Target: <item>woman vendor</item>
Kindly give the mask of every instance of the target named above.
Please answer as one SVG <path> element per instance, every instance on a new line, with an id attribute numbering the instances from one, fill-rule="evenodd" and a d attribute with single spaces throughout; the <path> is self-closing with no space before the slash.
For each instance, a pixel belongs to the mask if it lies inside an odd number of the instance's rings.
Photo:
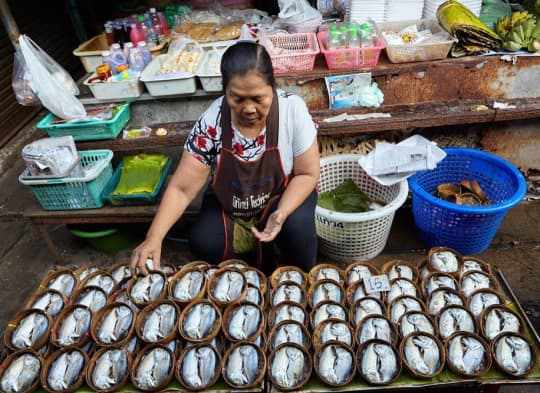
<path id="1" fill-rule="evenodd" d="M 316 263 L 317 245 L 314 214 L 317 198 L 316 187 L 320 169 L 315 125 L 305 103 L 300 97 L 276 88 L 271 60 L 264 47 L 254 42 L 242 41 L 229 47 L 222 56 L 221 71 L 225 95 L 215 100 L 197 121 L 185 144 L 181 160 L 165 192 L 155 217 L 143 242 L 132 251 L 131 269 L 138 267 L 147 275 L 146 260 L 152 259 L 154 268 L 159 268 L 163 239 L 191 202 L 207 184 L 200 213 L 191 227 L 189 242 L 191 251 L 197 258 L 213 264 L 232 258 L 242 259 L 269 275 L 277 262 L 283 265 L 296 265 L 307 271 Z"/>

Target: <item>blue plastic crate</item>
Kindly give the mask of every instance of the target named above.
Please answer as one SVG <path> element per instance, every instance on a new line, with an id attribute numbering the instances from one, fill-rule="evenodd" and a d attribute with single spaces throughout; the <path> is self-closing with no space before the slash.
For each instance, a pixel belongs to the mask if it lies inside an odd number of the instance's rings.
<path id="1" fill-rule="evenodd" d="M 84 122 L 66 123 L 51 124 L 51 121 L 55 118 L 54 114 L 50 113 L 43 118 L 35 127 L 42 129 L 51 137 L 59 137 L 72 135 L 75 141 L 97 140 L 114 139 L 118 136 L 130 118 L 130 108 L 128 103 L 124 103 L 120 108 L 116 114 L 109 120 Z"/>
<path id="2" fill-rule="evenodd" d="M 19 176 L 19 181 L 23 184 L 31 187 L 31 190 L 44 210 L 70 210 L 99 208 L 103 206 L 103 202 L 101 196 L 103 190 L 112 176 L 112 168 L 111 161 L 114 153 L 110 150 L 104 149 L 98 150 L 79 151 L 81 165 L 86 174 L 82 177 L 69 177 L 50 179 L 40 179 L 30 180 L 27 178 L 23 178 L 24 173 Z"/>
<path id="3" fill-rule="evenodd" d="M 102 197 L 103 201 L 112 205 L 136 205 L 155 204 L 158 196 L 168 174 L 173 160 L 169 156 L 162 171 L 160 179 L 153 193 L 145 193 L 125 195 L 113 195 L 112 192 L 116 187 L 120 179 L 123 162 L 121 162 L 115 170 L 110 180 L 102 192 Z"/>
<path id="4" fill-rule="evenodd" d="M 443 246 L 452 248 L 465 255 L 480 253 L 488 247 L 496 233 L 506 213 L 524 198 L 526 191 L 526 181 L 521 172 L 510 163 L 492 154 L 473 149 L 461 148 L 446 148 L 447 157 L 440 162 L 434 170 L 420 171 L 409 179 L 409 185 L 412 192 L 412 201 L 414 220 L 421 238 L 428 247 Z M 493 204 L 482 206 L 464 206 L 443 200 L 435 196 L 437 186 L 444 183 L 459 184 L 463 179 L 476 180 Z"/>

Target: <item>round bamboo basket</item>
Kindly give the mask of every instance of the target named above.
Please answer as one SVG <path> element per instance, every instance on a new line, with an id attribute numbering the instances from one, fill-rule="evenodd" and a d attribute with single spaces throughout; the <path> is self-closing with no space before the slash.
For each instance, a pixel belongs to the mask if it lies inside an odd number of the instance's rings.
<path id="1" fill-rule="evenodd" d="M 83 287 L 79 287 L 73 294 L 71 298 L 72 298 L 70 304 L 82 304 L 81 301 L 85 295 L 89 292 L 93 291 L 97 291 L 100 295 L 104 302 L 101 306 L 98 304 L 93 307 L 88 306 L 93 314 L 94 314 L 100 309 L 106 305 L 109 297 L 104 289 L 100 287 L 92 285 Z"/>
<path id="2" fill-rule="evenodd" d="M 132 369 L 133 359 L 131 355 L 127 350 L 119 348 L 113 348 L 103 347 L 96 351 L 89 361 L 88 366 L 86 372 L 85 379 L 87 384 L 93 391 L 102 392 L 108 392 L 117 391 L 126 385 L 130 375 L 130 370 Z M 110 351 L 121 351 L 120 356 L 125 357 L 126 368 L 123 372 L 122 378 L 113 385 L 108 388 L 100 388 L 96 386 L 93 380 L 93 373 L 97 363 L 101 357 L 105 355 Z"/>
<path id="3" fill-rule="evenodd" d="M 191 391 L 202 391 L 207 390 L 216 383 L 221 375 L 222 359 L 218 351 L 213 346 L 206 343 L 200 343 L 191 345 L 183 349 L 176 364 L 175 373 L 176 378 L 183 387 Z M 183 372 L 184 361 L 190 361 L 185 358 L 193 351 L 199 352 L 201 348 L 207 349 L 212 352 L 215 358 L 214 367 L 213 371 L 205 368 L 206 375 L 210 375 L 207 381 L 201 381 L 202 383 L 198 386 L 191 383 L 184 377 Z M 200 358 L 208 360 L 208 355 L 205 355 Z"/>
<path id="4" fill-rule="evenodd" d="M 90 330 L 92 314 L 89 308 L 83 305 L 67 305 L 59 314 L 55 320 L 53 324 L 52 328 L 50 332 L 50 342 L 57 347 L 62 347 L 69 348 L 73 347 L 82 348 L 91 340 Z M 66 318 L 73 312 L 78 309 L 82 310 L 82 312 L 87 313 L 90 320 L 87 331 L 82 332 L 81 336 L 77 339 L 71 344 L 63 344 L 59 342 L 59 338 L 58 336 L 62 329 L 63 324 Z"/>
<path id="5" fill-rule="evenodd" d="M 242 273 L 239 269 L 225 265 L 215 272 L 209 280 L 207 287 L 208 298 L 220 308 L 225 308 L 230 305 L 241 301 L 245 298 L 247 290 L 247 281 Z M 225 274 L 233 274 L 237 279 L 242 281 L 242 286 L 239 294 L 230 298 L 227 300 L 223 299 L 220 294 L 215 293 L 218 282 L 222 279 Z"/>
<path id="6" fill-rule="evenodd" d="M 413 332 L 421 332 L 431 334 L 437 336 L 438 334 L 436 325 L 432 317 L 423 311 L 408 311 L 401 316 L 397 324 L 396 324 L 399 335 L 402 339 L 409 334 Z M 413 331 L 405 331 L 404 319 L 414 315 L 418 315 L 423 317 L 427 320 L 431 327 L 431 329 L 417 330 L 419 328 L 415 327 Z"/>
<path id="7" fill-rule="evenodd" d="M 69 300 L 71 295 L 75 289 L 79 284 L 79 280 L 72 270 L 62 268 L 54 271 L 47 275 L 42 281 L 39 286 L 39 291 L 43 291 L 50 288 L 58 290 L 60 292 Z M 57 279 L 64 281 L 59 277 L 65 274 L 69 277 L 68 278 L 65 283 L 55 282 L 56 278 Z"/>
<path id="8" fill-rule="evenodd" d="M 504 297 L 501 293 L 495 290 L 488 288 L 480 288 L 480 289 L 473 291 L 470 295 L 466 300 L 466 304 L 467 308 L 471 311 L 476 318 L 478 318 L 484 309 L 491 305 L 498 304 L 505 305 Z M 475 300 L 477 296 L 480 296 L 484 294 L 494 295 L 498 299 L 497 303 L 489 304 L 487 306 L 483 306 L 480 310 L 475 304 Z"/>
<path id="9" fill-rule="evenodd" d="M 312 310 L 310 314 L 310 321 L 312 329 L 314 331 L 320 322 L 329 318 L 334 318 L 341 319 L 347 322 L 348 318 L 348 314 L 347 310 L 344 305 L 332 301 L 328 301 L 319 303 L 317 307 Z"/>
<path id="10" fill-rule="evenodd" d="M 130 380 L 133 385 L 139 390 L 149 392 L 160 391 L 166 388 L 171 382 L 174 377 L 176 358 L 174 352 L 169 348 L 165 346 L 157 344 L 150 344 L 141 349 L 137 354 L 133 362 L 132 368 L 130 368 Z M 157 385 L 149 388 L 141 385 L 137 379 L 138 368 L 142 360 L 147 356 L 149 352 L 157 348 L 164 350 L 168 354 L 169 360 L 169 368 L 163 380 Z"/>
<path id="11" fill-rule="evenodd" d="M 96 312 L 92 318 L 90 330 L 92 338 L 96 344 L 102 347 L 108 347 L 117 348 L 122 347 L 130 341 L 134 333 L 137 314 L 131 307 L 123 303 L 114 303 L 107 305 Z M 131 321 L 127 330 L 124 335 L 111 342 L 105 342 L 100 339 L 99 334 L 102 324 L 107 316 L 117 308 L 122 308 L 130 313 Z"/>
<path id="12" fill-rule="evenodd" d="M 468 314 L 473 325 L 473 331 L 469 333 L 477 333 L 478 329 L 478 324 L 476 319 L 474 316 L 466 307 L 457 305 L 449 305 L 440 310 L 439 314 L 435 318 L 435 323 L 440 339 L 444 341 L 448 339 L 453 333 L 460 332 L 467 332 L 460 327 L 456 327 L 457 330 L 453 331 L 449 334 L 446 333 L 444 329 L 442 329 L 447 312 L 448 313 L 453 311 L 451 310 L 462 310 Z"/>
<path id="13" fill-rule="evenodd" d="M 420 274 L 417 267 L 412 263 L 405 260 L 396 259 L 388 261 L 384 264 L 381 269 L 381 273 L 387 275 L 389 280 L 396 278 L 406 278 L 416 283 L 420 281 Z M 405 267 L 402 272 L 399 268 L 401 266 Z"/>
<path id="14" fill-rule="evenodd" d="M 436 272 L 447 273 L 452 275 L 457 278 L 458 278 L 461 272 L 463 264 L 463 256 L 457 251 L 451 248 L 447 247 L 443 247 L 437 246 L 439 247 L 433 247 L 428 251 L 427 262 L 427 268 L 432 272 Z M 457 266 L 456 270 L 448 271 L 441 270 L 436 267 L 434 263 L 433 259 L 437 253 L 441 253 L 442 252 L 448 252 L 454 254 L 457 260 Z"/>
<path id="15" fill-rule="evenodd" d="M 44 360 L 43 368 L 41 368 L 40 377 L 41 386 L 47 391 L 51 393 L 71 393 L 79 389 L 84 382 L 85 372 L 86 374 L 86 368 L 89 362 L 88 354 L 78 348 L 60 348 L 54 352 Z M 48 379 L 49 373 L 56 360 L 62 355 L 66 353 L 70 354 L 74 352 L 79 353 L 83 359 L 83 364 L 77 378 L 66 389 L 56 390 L 49 385 Z"/>
<path id="16" fill-rule="evenodd" d="M 182 310 L 178 323 L 178 330 L 180 335 L 184 340 L 189 341 L 195 343 L 205 343 L 209 342 L 218 335 L 221 329 L 222 321 L 222 315 L 219 308 L 210 300 L 203 299 L 203 300 L 196 301 L 191 303 Z M 185 322 L 189 315 L 194 308 L 199 305 L 207 305 L 213 308 L 215 314 L 215 318 L 213 323 L 208 333 L 201 337 L 195 337 L 190 333 L 186 329 Z"/>
<path id="17" fill-rule="evenodd" d="M 357 300 L 355 304 L 349 309 L 349 320 L 351 324 L 356 327 L 361 320 L 366 317 L 370 315 L 385 315 L 385 307 L 382 301 L 374 297 L 369 296 Z M 378 310 L 373 312 L 366 312 L 364 304 L 369 302 L 374 302 L 371 308 L 378 306 Z M 359 317 L 359 312 L 361 313 Z"/>
<path id="18" fill-rule="evenodd" d="M 243 301 L 229 306 L 224 310 L 222 322 L 222 331 L 225 338 L 232 342 L 245 341 L 251 341 L 260 335 L 266 329 L 266 323 L 265 314 L 260 306 L 250 302 Z M 252 332 L 245 332 L 247 337 L 238 337 L 230 328 L 230 324 L 232 319 L 238 312 L 242 312 L 242 308 L 249 308 L 258 314 L 258 322 L 255 328 Z"/>
<path id="19" fill-rule="evenodd" d="M 355 375 L 357 366 L 356 363 L 356 355 L 351 345 L 348 345 L 341 341 L 330 340 L 323 344 L 319 348 L 315 348 L 313 359 L 313 367 L 319 379 L 325 384 L 334 387 L 339 387 L 344 386 L 351 382 Z M 348 374 L 344 375 L 343 379 L 337 381 L 329 379 L 321 368 L 320 360 L 322 355 L 324 354 L 326 350 L 335 350 L 335 348 L 339 348 L 348 352 L 351 358 L 351 368 Z"/>
<path id="20" fill-rule="evenodd" d="M 352 348 L 355 344 L 353 329 L 349 323 L 345 321 L 333 318 L 330 318 L 320 323 L 313 332 L 311 341 L 314 349 L 316 351 L 320 350 L 322 346 L 331 341 L 341 342 Z M 330 330 L 334 327 L 339 325 L 340 333 L 344 333 L 338 337 Z"/>
<path id="21" fill-rule="evenodd" d="M 280 390 L 285 391 L 300 390 L 309 380 L 312 372 L 313 364 L 312 358 L 308 351 L 300 345 L 292 343 L 284 343 L 272 350 L 268 357 L 267 368 L 267 374 L 270 381 L 274 387 Z M 299 350 L 303 358 L 301 362 L 302 368 L 302 377 L 295 381 L 297 383 L 286 385 L 278 378 L 274 374 L 273 370 L 277 370 L 280 365 L 283 358 L 288 356 L 286 353 L 288 349 L 293 349 L 297 354 Z M 285 353 L 281 352 L 285 350 Z"/>
<path id="22" fill-rule="evenodd" d="M 391 289 L 385 295 L 385 302 L 390 303 L 396 298 L 403 295 L 408 295 L 416 297 L 421 299 L 422 293 L 419 287 L 415 282 L 405 278 L 396 278 L 390 281 L 390 285 Z M 404 282 L 409 283 L 411 287 L 415 290 L 415 294 L 408 293 L 398 292 L 400 294 L 394 294 L 393 289 L 396 286 L 401 287 L 401 285 L 397 284 L 398 282 L 403 284 Z"/>
<path id="23" fill-rule="evenodd" d="M 91 274 L 96 272 L 103 271 L 100 267 L 91 264 L 87 264 L 80 267 L 73 271 L 77 278 L 78 278 L 79 282 L 82 282 L 85 278 Z"/>
<path id="24" fill-rule="evenodd" d="M 114 264 L 106 270 L 107 272 L 112 275 L 115 280 L 117 284 L 124 283 L 132 277 L 132 273 L 130 267 L 130 261 L 123 261 Z"/>
<path id="25" fill-rule="evenodd" d="M 466 332 L 457 332 L 446 339 L 445 345 L 446 364 L 451 371 L 456 374 L 463 377 L 470 378 L 477 378 L 483 375 L 491 368 L 492 360 L 488 343 L 484 339 L 478 335 L 474 333 Z M 451 347 L 453 340 L 459 339 L 462 337 L 468 337 L 472 338 L 476 340 L 481 344 L 484 349 L 484 354 L 482 367 L 475 372 L 471 373 L 467 373 L 466 371 L 459 368 L 452 361 Z"/>
<path id="26" fill-rule="evenodd" d="M 207 280 L 205 272 L 194 266 L 189 267 L 183 267 L 174 274 L 171 279 L 168 286 L 168 292 L 169 298 L 173 300 L 177 305 L 181 307 L 185 306 L 192 301 L 203 299 L 205 297 L 207 285 Z M 181 280 L 188 275 L 192 275 L 193 274 L 197 274 L 202 275 L 201 280 L 202 278 L 201 286 L 198 292 L 192 296 L 188 293 L 189 296 L 182 298 L 177 297 L 176 289 Z"/>
<path id="27" fill-rule="evenodd" d="M 283 282 L 278 285 L 274 287 L 270 295 L 270 301 L 269 303 L 270 307 L 276 307 L 279 303 L 287 301 L 290 302 L 294 302 L 304 307 L 306 306 L 307 302 L 307 296 L 305 291 L 303 287 L 296 283 L 291 281 Z"/>
<path id="28" fill-rule="evenodd" d="M 151 313 L 161 306 L 166 305 L 173 307 L 174 311 L 174 320 L 177 321 L 180 315 L 180 309 L 174 301 L 170 300 L 163 299 L 149 304 L 144 308 L 136 315 L 136 319 L 134 324 L 137 337 L 141 340 L 147 343 L 163 345 L 168 342 L 172 340 L 176 337 L 177 329 L 176 322 L 172 327 L 170 331 L 162 338 L 153 342 L 143 335 L 145 325 Z"/>
<path id="29" fill-rule="evenodd" d="M 531 341 L 521 334 L 509 332 L 503 332 L 495 337 L 491 342 L 490 350 L 492 359 L 499 370 L 512 378 L 521 379 L 529 375 L 535 370 L 538 363 L 538 351 Z M 497 357 L 497 349 L 501 341 L 511 337 L 519 340 L 523 340 L 528 346 L 531 361 L 529 367 L 523 370 L 513 370 L 506 366 L 504 360 Z"/>
<path id="30" fill-rule="evenodd" d="M 265 376 L 266 367 L 267 365 L 265 352 L 260 347 L 249 341 L 238 341 L 229 348 L 224 355 L 222 363 L 223 367 L 221 373 L 226 384 L 235 389 L 247 389 L 252 388 L 261 384 Z M 248 380 L 247 383 L 240 384 L 233 379 L 231 373 L 235 364 L 235 360 L 233 358 L 237 351 L 241 351 L 245 347 L 252 347 L 256 352 L 258 357 L 257 368 L 256 372 L 252 380 Z M 246 372 L 241 369 L 239 371 L 246 377 Z"/>
<path id="31" fill-rule="evenodd" d="M 383 340 L 377 339 L 368 340 L 359 346 L 356 354 L 357 362 L 357 366 L 358 372 L 361 378 L 370 385 L 381 386 L 389 385 L 397 379 L 401 373 L 402 365 L 400 354 L 395 346 Z M 394 375 L 387 380 L 379 380 L 375 381 L 368 375 L 364 371 L 362 367 L 363 363 L 363 359 L 366 351 L 370 349 L 372 345 L 381 345 L 387 347 L 393 354 L 396 360 L 396 370 Z"/>
<path id="32" fill-rule="evenodd" d="M 463 265 L 461 273 L 462 274 L 468 271 L 474 270 L 478 270 L 477 268 L 472 267 L 468 267 L 469 264 L 471 264 L 479 265 L 481 271 L 491 275 L 492 271 L 491 267 L 488 263 L 481 259 L 473 256 L 463 256 Z"/>
<path id="33" fill-rule="evenodd" d="M 57 310 L 52 310 L 49 308 L 42 310 L 48 314 L 53 318 L 57 316 L 60 312 L 67 304 L 68 300 L 60 291 L 52 289 L 48 289 L 36 292 L 30 299 L 26 304 L 24 308 L 27 309 L 37 308 L 40 309 L 36 304 L 43 296 L 47 296 L 49 294 L 52 296 L 58 296 L 61 301 L 61 307 Z"/>
<path id="34" fill-rule="evenodd" d="M 420 298 L 407 295 L 397 296 L 388 306 L 387 309 L 387 316 L 391 319 L 393 323 L 397 323 L 402 314 L 408 311 L 427 311 L 426 306 L 424 302 Z M 417 305 L 411 307 L 411 302 Z M 405 310 L 400 314 L 400 308 Z M 407 304 L 407 306 L 403 306 L 403 304 Z"/>
<path id="35" fill-rule="evenodd" d="M 4 333 L 4 345 L 12 351 L 25 350 L 33 350 L 35 351 L 41 349 L 49 340 L 52 322 L 51 318 L 45 311 L 38 309 L 25 309 L 15 314 L 9 323 Z M 32 314 L 37 314 L 45 317 L 46 323 L 43 334 L 28 346 L 26 347 L 24 343 L 19 346 L 15 343 L 13 343 L 13 337 L 20 323 Z"/>
<path id="36" fill-rule="evenodd" d="M 11 364 L 22 356 L 28 355 L 32 356 L 39 361 L 40 369 L 42 369 L 44 362 L 43 357 L 36 352 L 32 350 L 19 350 L 8 355 L 2 362 L 0 366 L 0 380 L 2 380 L 5 372 L 10 368 Z M 31 393 L 37 390 L 40 383 L 40 376 L 38 371 L 35 377 L 31 384 L 24 389 L 21 389 L 19 393 Z"/>
<path id="37" fill-rule="evenodd" d="M 308 351 L 311 347 L 311 337 L 308 330 L 306 326 L 299 323 L 295 321 L 282 321 L 271 329 L 268 336 L 268 347 L 270 350 L 274 349 L 285 342 L 296 343 L 294 344 L 300 345 Z M 285 332 L 285 337 L 288 341 L 282 341 L 282 331 L 293 328 L 300 332 L 302 336 L 298 339 L 302 342 L 294 341 Z"/>
<path id="38" fill-rule="evenodd" d="M 205 271 L 209 269 L 212 265 L 209 263 L 205 261 L 201 260 L 194 260 L 196 261 L 192 261 L 180 266 L 179 269 L 180 270 L 184 268 L 189 268 L 194 267 L 199 269 L 200 270 Z"/>
<path id="39" fill-rule="evenodd" d="M 466 300 L 464 296 L 459 292 L 453 289 L 444 287 L 441 287 L 431 292 L 431 293 L 427 299 L 426 304 L 427 306 L 426 311 L 432 316 L 436 316 L 445 306 L 452 305 L 457 305 L 466 306 Z M 449 303 L 445 302 L 441 304 L 437 304 L 436 300 L 440 294 L 446 294 L 450 294 L 455 296 L 461 301 L 458 303 Z"/>
<path id="40" fill-rule="evenodd" d="M 345 291 L 343 287 L 335 281 L 331 279 L 324 279 L 312 283 L 309 290 L 308 295 L 308 303 L 312 308 L 316 308 L 317 304 L 323 301 L 333 301 L 341 304 L 345 304 Z M 319 300 L 315 297 L 316 293 L 322 285 L 325 288 L 333 288 L 332 296 L 329 294 L 323 298 L 319 298 Z"/>
<path id="41" fill-rule="evenodd" d="M 481 334 L 488 342 L 492 342 L 493 339 L 498 335 L 504 332 L 511 332 L 515 333 L 524 334 L 525 332 L 525 322 L 518 313 L 513 311 L 512 309 L 505 305 L 493 305 L 484 309 L 478 318 L 479 330 Z M 499 330 L 491 331 L 486 323 L 487 318 L 494 313 L 504 313 L 509 315 L 515 317 L 518 322 L 519 327 L 518 327 L 517 331 L 513 330 Z M 498 328 L 500 325 L 498 323 Z"/>
<path id="42" fill-rule="evenodd" d="M 270 328 L 274 326 L 280 322 L 284 320 L 295 320 L 300 323 L 305 325 L 309 322 L 308 314 L 303 306 L 295 302 L 285 301 L 270 309 L 268 319 L 268 327 Z M 284 316 L 279 311 L 286 307 L 289 310 L 293 309 L 299 319 L 288 318 L 287 315 L 291 315 L 291 311 L 285 311 L 288 313 Z"/>
<path id="43" fill-rule="evenodd" d="M 447 273 L 435 272 L 430 273 L 422 280 L 421 285 L 422 292 L 426 300 L 434 290 L 440 288 L 448 288 L 459 291 L 459 286 L 458 282 L 454 276 Z M 441 278 L 446 278 L 450 285 L 441 285 L 437 284 L 437 280 Z"/>
<path id="44" fill-rule="evenodd" d="M 128 298 L 139 308 L 143 308 L 150 303 L 159 300 L 163 299 L 166 297 L 168 290 L 168 283 L 166 275 L 162 271 L 149 271 L 148 276 L 135 276 L 130 279 L 127 286 L 126 291 Z M 161 291 L 154 296 L 154 297 L 147 300 L 142 299 L 138 299 L 134 297 L 132 292 L 134 288 L 140 280 L 145 280 L 147 279 L 161 280 L 162 286 Z"/>
<path id="45" fill-rule="evenodd" d="M 115 291 L 117 287 L 117 284 L 113 276 L 109 273 L 105 271 L 97 271 L 86 276 L 84 280 L 80 281 L 79 285 L 77 289 L 83 288 L 89 286 L 98 286 L 101 288 L 109 295 Z"/>
<path id="46" fill-rule="evenodd" d="M 377 339 L 384 341 L 393 346 L 397 345 L 398 338 L 398 334 L 396 326 L 388 317 L 380 315 L 371 315 L 364 318 L 356 327 L 354 334 L 355 340 L 358 348 L 364 343 L 373 339 L 376 339 L 373 337 L 367 337 L 365 341 L 362 341 L 361 336 L 363 329 L 365 329 L 370 320 L 375 318 L 385 320 L 388 324 L 389 328 L 388 335 L 389 335 L 388 340 L 384 340 L 379 337 Z"/>
<path id="47" fill-rule="evenodd" d="M 358 300 L 367 297 L 375 298 L 381 302 L 384 302 L 384 298 L 385 292 L 379 292 L 367 293 L 365 289 L 365 285 L 363 281 L 356 281 L 347 287 L 346 293 L 346 297 L 347 303 L 350 307 L 354 306 Z"/>
<path id="48" fill-rule="evenodd" d="M 496 290 L 499 290 L 499 285 L 496 279 L 493 275 L 484 272 L 476 271 L 469 271 L 462 274 L 459 281 L 460 289 L 464 296 L 468 298 L 473 291 L 484 287 L 476 287 L 471 290 L 468 289 L 469 287 L 466 282 L 469 280 L 471 275 L 482 275 L 489 279 L 489 288 Z"/>
<path id="49" fill-rule="evenodd" d="M 316 282 L 322 280 L 328 279 L 333 280 L 339 285 L 343 287 L 345 284 L 345 278 L 344 271 L 339 267 L 335 265 L 327 263 L 321 263 L 316 265 L 309 271 L 308 276 L 310 285 L 312 285 Z"/>
<path id="50" fill-rule="evenodd" d="M 262 271 L 252 266 L 250 266 L 240 269 L 246 278 L 248 284 L 256 287 L 260 290 L 262 294 L 266 296 L 268 289 L 268 280 Z"/>
<path id="51" fill-rule="evenodd" d="M 270 277 L 270 283 L 272 288 L 276 288 L 280 283 L 292 281 L 299 285 L 305 290 L 308 284 L 308 275 L 300 268 L 291 264 L 286 266 L 281 266 L 274 270 Z"/>
<path id="52" fill-rule="evenodd" d="M 369 275 L 379 275 L 379 270 L 376 266 L 371 263 L 367 262 L 354 262 L 347 266 L 345 272 L 345 277 L 347 285 L 350 285 L 358 281 L 363 281 L 363 277 L 367 276 L 369 270 Z"/>
<path id="53" fill-rule="evenodd" d="M 445 353 L 445 348 L 442 342 L 435 336 L 431 334 L 424 332 L 414 332 L 409 334 L 403 338 L 399 347 L 399 351 L 401 356 L 402 361 L 405 367 L 413 377 L 417 378 L 421 378 L 430 379 L 435 377 L 441 373 L 444 367 L 445 363 L 446 354 Z M 421 337 L 419 336 L 427 337 L 433 341 L 437 347 L 439 352 L 439 361 L 432 373 L 423 373 L 416 369 L 414 364 L 409 361 L 405 355 L 405 348 L 408 342 L 416 337 Z"/>
<path id="54" fill-rule="evenodd" d="M 242 269 L 249 266 L 249 265 L 246 261 L 239 259 L 238 259 L 233 258 L 231 259 L 224 260 L 217 265 L 218 268 L 229 267 L 230 267 L 241 270 Z"/>

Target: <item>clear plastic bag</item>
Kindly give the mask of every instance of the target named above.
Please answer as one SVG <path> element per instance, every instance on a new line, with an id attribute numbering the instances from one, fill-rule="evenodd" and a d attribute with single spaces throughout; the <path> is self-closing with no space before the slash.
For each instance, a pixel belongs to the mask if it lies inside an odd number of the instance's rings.
<path id="1" fill-rule="evenodd" d="M 45 107 L 57 116 L 64 119 L 72 119 L 86 116 L 86 111 L 82 103 L 75 97 L 79 92 L 78 88 L 70 74 L 66 71 L 33 41 L 27 36 L 23 34 L 19 38 L 20 49 L 26 65 L 31 76 L 30 81 L 30 86 Z"/>
<path id="2" fill-rule="evenodd" d="M 14 60 L 12 78 L 12 87 L 17 101 L 20 105 L 27 106 L 37 106 L 42 105 L 41 101 L 32 90 L 31 85 L 31 76 L 23 56 L 18 48 L 14 54 Z"/>
<path id="3" fill-rule="evenodd" d="M 307 0 L 278 0 L 278 4 L 280 9 L 276 23 L 282 25 L 291 33 L 316 32 L 319 26 L 322 22 L 322 14 L 317 10 L 311 6 Z"/>

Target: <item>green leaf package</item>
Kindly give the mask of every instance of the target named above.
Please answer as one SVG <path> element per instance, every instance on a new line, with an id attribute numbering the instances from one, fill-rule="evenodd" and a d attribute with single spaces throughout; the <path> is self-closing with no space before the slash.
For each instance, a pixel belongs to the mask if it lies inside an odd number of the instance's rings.
<path id="1" fill-rule="evenodd" d="M 332 211 L 348 213 L 358 213 L 367 211 L 371 200 L 354 182 L 351 178 L 343 182 L 334 189 L 326 192 L 319 193 L 317 205 Z"/>

